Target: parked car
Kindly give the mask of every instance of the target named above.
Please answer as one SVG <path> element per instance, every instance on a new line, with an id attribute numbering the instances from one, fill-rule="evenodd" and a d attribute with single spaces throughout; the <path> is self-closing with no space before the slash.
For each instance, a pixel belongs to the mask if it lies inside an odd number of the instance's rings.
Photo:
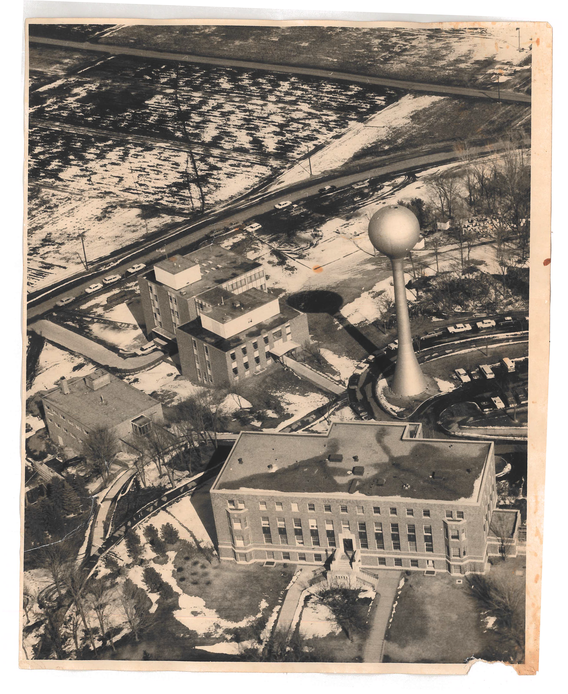
<path id="1" fill-rule="evenodd" d="M 472 380 L 479 380 L 483 377 L 482 376 L 480 372 L 479 369 L 474 369 L 469 372 Z"/>
<path id="2" fill-rule="evenodd" d="M 274 205 L 275 209 L 279 209 L 277 210 L 283 209 L 291 205 L 292 205 L 292 201 L 288 200 L 287 201 L 283 201 Z"/>
<path id="3" fill-rule="evenodd" d="M 94 283 L 85 289 L 85 294 L 90 294 L 95 292 L 103 288 L 103 284 L 101 283 Z"/>
<path id="4" fill-rule="evenodd" d="M 490 319 L 485 319 L 476 323 L 477 328 L 481 330 L 495 327 L 496 324 L 494 320 Z"/>
<path id="5" fill-rule="evenodd" d="M 458 378 L 462 383 L 466 383 L 471 381 L 471 379 L 466 370 L 462 368 L 455 369 L 455 373 Z"/>
<path id="6" fill-rule="evenodd" d="M 505 405 L 501 398 L 498 396 L 495 396 L 491 397 L 491 400 L 497 409 L 505 409 Z"/>
<path id="7" fill-rule="evenodd" d="M 112 284 L 119 281 L 121 279 L 121 275 L 117 274 L 115 274 L 110 276 L 103 278 L 103 284 L 108 285 Z"/>
<path id="8" fill-rule="evenodd" d="M 395 341 L 388 344 L 387 347 L 388 349 L 393 350 L 393 351 L 398 349 L 398 340 L 395 340 Z"/>
<path id="9" fill-rule="evenodd" d="M 491 400 L 485 399 L 481 399 L 476 402 L 483 413 L 486 413 L 494 410 L 495 409 L 495 405 L 494 404 Z"/>
<path id="10" fill-rule="evenodd" d="M 66 297 L 56 302 L 55 306 L 60 307 L 66 306 L 67 305 L 73 301 L 74 301 L 75 297 Z"/>
<path id="11" fill-rule="evenodd" d="M 510 358 L 506 357 L 501 360 L 501 365 L 505 368 L 508 373 L 511 373 L 515 371 L 515 364 Z"/>
<path id="12" fill-rule="evenodd" d="M 470 324 L 468 323 L 464 324 L 460 323 L 453 326 L 448 326 L 448 332 L 453 334 L 456 333 L 460 333 L 464 332 L 469 331 L 472 329 Z"/>
<path id="13" fill-rule="evenodd" d="M 258 223 L 253 223 L 245 227 L 245 231 L 249 232 L 253 232 L 258 230 L 262 228 L 262 225 Z"/>
<path id="14" fill-rule="evenodd" d="M 137 350 L 136 349 L 136 354 L 140 355 L 144 355 L 158 349 L 157 345 L 153 342 L 148 343 Z"/>
<path id="15" fill-rule="evenodd" d="M 479 368 L 481 374 L 487 379 L 494 379 L 495 375 L 490 365 L 480 365 Z"/>
<path id="16" fill-rule="evenodd" d="M 139 272 L 144 269 L 146 265 L 142 263 L 139 263 L 132 266 L 126 270 L 126 274 L 129 275 L 135 274 Z"/>

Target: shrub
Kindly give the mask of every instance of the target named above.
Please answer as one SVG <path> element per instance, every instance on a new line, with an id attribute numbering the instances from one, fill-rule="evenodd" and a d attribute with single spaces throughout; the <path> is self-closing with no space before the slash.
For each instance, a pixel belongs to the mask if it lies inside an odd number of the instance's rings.
<path id="1" fill-rule="evenodd" d="M 161 532 L 161 537 L 164 542 L 169 545 L 173 545 L 177 543 L 179 539 L 179 534 L 176 528 L 172 524 L 168 523 L 162 527 Z"/>

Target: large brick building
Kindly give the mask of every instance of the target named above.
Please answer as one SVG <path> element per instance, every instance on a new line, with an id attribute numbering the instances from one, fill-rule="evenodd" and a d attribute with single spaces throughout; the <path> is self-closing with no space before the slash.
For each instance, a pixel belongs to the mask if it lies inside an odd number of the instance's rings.
<path id="1" fill-rule="evenodd" d="M 327 434 L 295 434 L 242 432 L 211 490 L 211 494 L 220 558 L 241 563 L 272 561 L 323 564 L 337 552 L 356 557 L 362 569 L 387 568 L 462 573 L 487 571 L 489 555 L 499 553 L 498 542 L 491 529 L 495 514 L 509 514 L 509 553 L 515 549 L 518 513 L 497 510 L 493 442 L 423 439 L 420 423 L 333 423 Z"/>
<path id="2" fill-rule="evenodd" d="M 140 288 L 147 332 L 177 343 L 182 374 L 197 383 L 219 386 L 237 382 L 265 369 L 283 354 L 297 351 L 309 338 L 307 316 L 281 303 L 276 296 L 266 291 L 266 279 L 263 267 L 219 246 L 209 246 L 186 256 L 176 256 L 162 261 L 139 279 Z"/>
<path id="3" fill-rule="evenodd" d="M 55 388 L 42 395 L 46 423 L 50 437 L 56 444 L 80 454 L 83 441 L 95 429 L 102 427 L 107 428 L 113 432 L 118 440 L 128 450 L 128 442 L 137 435 L 146 435 L 154 422 L 160 424 L 163 420 L 162 404 L 118 378 L 101 369 L 97 369 L 91 374 L 83 378 L 61 379 Z"/>

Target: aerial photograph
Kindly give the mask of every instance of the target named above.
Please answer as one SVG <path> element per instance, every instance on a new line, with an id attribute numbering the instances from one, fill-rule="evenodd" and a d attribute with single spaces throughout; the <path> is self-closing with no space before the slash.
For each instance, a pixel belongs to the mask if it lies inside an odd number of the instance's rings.
<path id="1" fill-rule="evenodd" d="M 270 23 L 162 23 L 29 20 L 27 25 L 26 314 L 20 664 L 24 667 L 73 667 L 73 663 L 141 661 L 247 664 L 275 663 L 338 664 L 468 664 L 478 659 L 523 665 L 526 652 L 528 362 L 531 163 L 531 94 L 534 24 L 518 23 L 360 26 Z"/>

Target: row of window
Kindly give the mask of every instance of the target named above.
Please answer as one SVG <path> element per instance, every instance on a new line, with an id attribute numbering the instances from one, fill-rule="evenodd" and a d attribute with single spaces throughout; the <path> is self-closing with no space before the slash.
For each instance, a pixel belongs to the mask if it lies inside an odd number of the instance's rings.
<path id="1" fill-rule="evenodd" d="M 377 558 L 371 557 L 367 559 L 376 561 L 376 565 L 383 566 L 434 569 L 434 564 L 432 560 L 405 559 L 398 557 L 393 558 L 389 557 L 379 557 Z M 304 561 L 323 562 L 328 557 L 320 553 L 308 554 L 299 552 L 296 559 L 295 553 L 287 552 L 282 552 L 266 551 L 266 560 L 276 560 L 306 562 Z M 294 558 L 292 560 L 292 554 L 294 554 Z"/>
<path id="2" fill-rule="evenodd" d="M 274 342 L 282 338 L 282 328 L 274 331 L 272 334 Z M 247 351 L 248 349 L 246 345 L 241 345 L 239 349 L 243 357 L 247 357 Z M 259 349 L 259 345 L 258 340 L 254 340 L 251 344 L 254 352 L 257 353 Z M 236 361 L 237 350 L 233 350 L 235 351 L 230 352 L 230 358 L 232 362 Z M 287 337 L 291 335 L 291 328 L 290 324 L 286 324 L 285 329 Z M 269 345 L 269 335 L 263 335 L 263 341 L 264 345 Z"/>
<path id="3" fill-rule="evenodd" d="M 463 511 L 458 511 L 446 510 L 445 515 L 447 519 L 464 519 L 465 515 Z M 228 505 L 229 509 L 245 509 L 244 501 L 228 500 Z M 294 513 L 300 512 L 299 504 L 296 502 L 290 502 L 290 511 Z M 348 504 L 340 504 L 339 509 L 340 513 L 346 514 L 350 513 Z M 307 512 L 315 512 L 318 510 L 315 503 L 307 503 Z M 268 502 L 264 501 L 259 501 L 259 510 L 264 511 L 268 510 Z M 362 505 L 356 505 L 356 511 L 358 515 L 365 515 L 365 507 Z M 284 511 L 284 502 L 274 502 L 276 511 Z M 323 509 L 324 513 L 332 513 L 332 504 L 323 504 Z M 398 516 L 398 509 L 395 507 L 389 507 L 389 516 Z M 415 517 L 415 509 L 406 508 L 406 517 Z M 427 518 L 431 518 L 431 513 L 430 509 L 422 509 L 422 517 Z M 373 515 L 382 515 L 380 506 L 373 506 Z"/>

